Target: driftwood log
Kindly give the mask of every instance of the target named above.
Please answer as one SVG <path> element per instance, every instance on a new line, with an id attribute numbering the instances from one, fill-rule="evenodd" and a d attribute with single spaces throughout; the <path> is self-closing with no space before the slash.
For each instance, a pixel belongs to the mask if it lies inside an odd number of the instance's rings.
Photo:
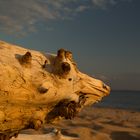
<path id="1" fill-rule="evenodd" d="M 110 93 L 110 88 L 101 81 L 88 76 L 88 75 L 82 73 L 78 70 L 77 66 L 72 57 L 72 53 L 63 49 L 58 50 L 57 55 L 49 54 L 42 53 L 37 51 L 27 49 L 1 41 L 0 42 L 0 140 L 7 140 L 14 136 L 16 137 L 20 130 L 31 128 L 36 129 L 40 127 L 44 124 L 50 123 L 54 123 L 61 119 L 72 119 L 84 106 L 92 104 L 101 100 L 102 98 Z"/>

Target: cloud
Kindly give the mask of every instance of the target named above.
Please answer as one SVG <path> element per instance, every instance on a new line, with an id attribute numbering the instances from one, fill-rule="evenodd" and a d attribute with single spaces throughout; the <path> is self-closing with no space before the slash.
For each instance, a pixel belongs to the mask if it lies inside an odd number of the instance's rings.
<path id="1" fill-rule="evenodd" d="M 103 8 L 107 8 L 105 7 L 109 5 L 114 5 L 118 2 L 115 0 L 92 0 L 93 5 L 97 7 Z"/>
<path id="2" fill-rule="evenodd" d="M 92 0 L 93 7 L 104 9 L 105 9 L 109 6 L 113 6 L 121 2 L 131 2 L 134 0 Z"/>
<path id="3" fill-rule="evenodd" d="M 47 23 L 48 21 L 53 20 L 55 21 L 57 19 L 62 20 L 72 18 L 76 15 L 88 9 L 92 8 L 96 6 L 101 7 L 103 7 L 109 4 L 115 4 L 117 0 L 0 0 L 0 31 L 2 31 L 9 34 L 20 34 L 24 35 L 30 32 L 36 32 L 37 30 L 37 25 L 39 22 L 43 22 Z M 123 1 L 125 0 L 121 0 L 119 1 Z M 130 0 L 126 0 L 124 1 L 128 1 Z"/>
<path id="4" fill-rule="evenodd" d="M 36 31 L 35 26 L 35 25 L 38 21 L 43 19 L 44 20 L 46 21 L 49 20 L 56 18 L 57 16 L 55 12 L 56 11 L 49 11 L 48 6 L 48 5 L 43 3 L 43 2 L 36 0 L 26 0 L 22 1 L 16 0 L 4 1 L 6 0 L 1 0 L 0 3 L 0 30 L 1 30 L 7 33 L 19 33 L 19 32 L 23 33 L 29 31 L 27 32 L 31 32 Z"/>

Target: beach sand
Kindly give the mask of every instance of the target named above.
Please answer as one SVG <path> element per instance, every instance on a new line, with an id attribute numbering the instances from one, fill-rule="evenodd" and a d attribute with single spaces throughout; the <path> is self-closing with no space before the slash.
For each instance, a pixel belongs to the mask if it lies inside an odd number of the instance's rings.
<path id="1" fill-rule="evenodd" d="M 35 135 L 45 136 L 45 138 L 38 138 L 38 140 L 45 140 L 46 137 L 49 140 L 59 139 L 62 140 L 72 139 L 83 140 L 140 140 L 140 112 L 126 110 L 120 109 L 106 108 L 92 107 L 88 107 L 84 109 L 83 109 L 81 113 L 75 118 L 72 120 L 66 120 L 59 122 L 56 126 L 55 124 L 55 128 L 60 130 L 61 132 L 61 137 L 58 138 L 52 131 L 54 126 L 50 125 L 49 126 L 47 125 L 42 128 L 38 131 L 30 130 L 26 130 L 22 131 L 18 138 L 13 138 L 13 140 L 22 140 L 23 136 L 28 135 L 32 136 Z M 35 136 L 33 139 L 35 140 Z M 28 139 L 30 138 L 25 138 Z"/>

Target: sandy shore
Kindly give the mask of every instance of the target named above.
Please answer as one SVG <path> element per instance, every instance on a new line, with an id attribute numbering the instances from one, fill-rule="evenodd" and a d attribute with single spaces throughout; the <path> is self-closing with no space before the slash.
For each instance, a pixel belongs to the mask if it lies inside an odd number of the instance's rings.
<path id="1" fill-rule="evenodd" d="M 61 130 L 61 138 L 56 136 L 52 132 L 52 127 L 54 126 L 46 126 L 38 131 L 30 130 L 23 131 L 22 134 L 15 140 L 22 138 L 24 134 L 33 134 L 33 135 L 37 134 L 36 137 L 37 135 L 44 136 L 41 134 L 45 134 L 44 137 L 37 139 L 43 140 L 45 136 L 47 139 L 53 139 L 51 140 L 58 139 L 65 140 L 70 139 L 89 140 L 140 140 L 140 112 L 124 110 L 120 109 L 103 108 L 91 107 L 87 107 L 73 120 L 62 121 L 54 127 Z M 35 140 L 35 136 L 34 139 Z"/>

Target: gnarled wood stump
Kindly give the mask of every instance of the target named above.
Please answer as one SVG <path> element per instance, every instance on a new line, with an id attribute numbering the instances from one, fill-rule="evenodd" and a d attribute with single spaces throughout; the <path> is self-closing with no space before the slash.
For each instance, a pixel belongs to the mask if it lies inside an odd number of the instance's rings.
<path id="1" fill-rule="evenodd" d="M 89 105 L 101 100 L 105 96 L 109 94 L 110 88 L 101 81 L 93 78 L 87 75 L 80 72 L 72 58 L 72 53 L 63 49 L 58 50 L 57 55 L 49 54 L 44 54 L 38 51 L 30 50 L 14 45 L 12 45 L 2 41 L 0 41 L 0 139 L 9 139 L 13 136 L 17 136 L 20 130 L 29 128 L 38 129 L 42 124 L 47 123 L 52 123 L 60 119 L 72 119 L 84 106 Z"/>

